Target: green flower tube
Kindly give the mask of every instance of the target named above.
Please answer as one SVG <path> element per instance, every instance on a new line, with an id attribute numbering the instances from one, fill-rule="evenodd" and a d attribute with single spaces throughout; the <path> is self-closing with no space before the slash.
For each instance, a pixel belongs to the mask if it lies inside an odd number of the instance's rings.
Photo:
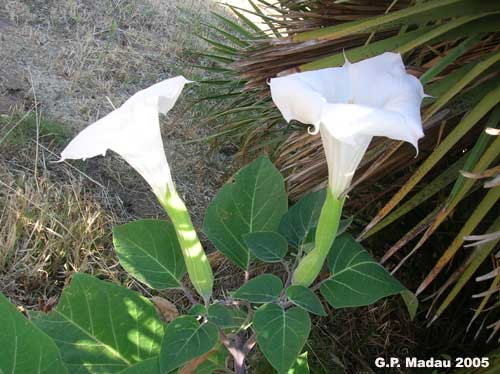
<path id="1" fill-rule="evenodd" d="M 308 287 L 312 284 L 319 274 L 321 270 L 336 236 L 339 226 L 344 199 L 338 199 L 334 197 L 332 190 L 328 187 L 326 199 L 322 208 L 315 236 L 315 248 L 310 251 L 304 258 L 302 258 L 293 275 L 292 282 L 295 285 L 300 285 Z"/>
<path id="2" fill-rule="evenodd" d="M 183 255 L 189 277 L 195 289 L 203 298 L 206 302 L 211 298 L 214 279 L 212 270 L 210 264 L 194 228 L 188 211 L 183 201 L 173 188 L 167 190 L 166 198 L 160 202 L 163 207 L 169 216 L 174 226 Z"/>

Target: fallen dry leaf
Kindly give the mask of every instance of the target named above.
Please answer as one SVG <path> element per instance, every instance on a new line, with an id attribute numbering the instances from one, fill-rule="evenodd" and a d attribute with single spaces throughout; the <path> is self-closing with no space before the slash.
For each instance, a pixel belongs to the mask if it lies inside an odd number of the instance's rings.
<path id="1" fill-rule="evenodd" d="M 166 299 L 158 296 L 153 296 L 151 299 L 155 306 L 162 319 L 168 323 L 180 315 L 175 305 Z"/>

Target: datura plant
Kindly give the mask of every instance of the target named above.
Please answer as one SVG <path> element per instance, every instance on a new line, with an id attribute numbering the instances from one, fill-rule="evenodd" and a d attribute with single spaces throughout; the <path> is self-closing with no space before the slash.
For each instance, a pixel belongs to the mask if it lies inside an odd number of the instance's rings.
<path id="1" fill-rule="evenodd" d="M 384 54 L 352 64 L 346 58 L 344 66 L 296 74 L 272 79 L 270 84 L 272 99 L 287 121 L 296 120 L 314 127 L 312 134 L 320 132 L 327 162 L 329 175 L 326 201 L 322 208 L 315 239 L 315 248 L 302 259 L 294 274 L 293 283 L 309 287 L 319 273 L 328 254 L 338 228 L 346 192 L 357 168 L 374 136 L 382 136 L 411 143 L 418 150 L 418 141 L 423 135 L 420 113 L 420 105 L 425 95 L 420 81 L 412 75 L 407 74 L 400 55 L 396 53 L 384 53 Z"/>
<path id="2" fill-rule="evenodd" d="M 416 313 L 417 299 L 393 277 L 347 232 L 349 219 L 341 220 L 342 205 L 354 171 L 373 136 L 386 136 L 415 144 L 422 135 L 419 112 L 423 91 L 417 80 L 406 74 L 399 55 L 385 54 L 375 58 L 337 68 L 276 78 L 271 81 L 273 99 L 285 117 L 310 124 L 321 133 L 330 171 L 329 188 L 308 194 L 289 209 L 283 176 L 265 156 L 258 158 L 235 174 L 220 190 L 207 209 L 203 224 L 204 233 L 219 252 L 235 265 L 232 277 L 242 280 L 236 289 L 226 289 L 223 283 L 213 291 L 214 278 L 210 263 L 194 229 L 188 212 L 174 185 L 161 139 L 159 114 L 166 114 L 173 106 L 187 81 L 182 77 L 168 79 L 135 94 L 120 107 L 79 133 L 62 152 L 62 159 L 84 159 L 114 151 L 123 157 L 148 183 L 171 220 L 140 220 L 113 227 L 113 242 L 120 264 L 130 275 L 149 288 L 151 299 L 118 284 L 80 273 L 74 274 L 55 307 L 47 312 L 30 312 L 27 319 L 0 294 L 0 372 L 20 374 L 35 373 L 146 373 L 151 374 L 186 373 L 247 372 L 249 354 L 258 349 L 276 373 L 309 373 L 305 347 L 311 328 L 311 318 L 321 318 L 336 309 L 366 306 L 388 296 L 401 294 L 412 316 Z M 178 306 L 168 300 L 175 295 Z M 324 275 L 317 278 L 325 262 Z"/>

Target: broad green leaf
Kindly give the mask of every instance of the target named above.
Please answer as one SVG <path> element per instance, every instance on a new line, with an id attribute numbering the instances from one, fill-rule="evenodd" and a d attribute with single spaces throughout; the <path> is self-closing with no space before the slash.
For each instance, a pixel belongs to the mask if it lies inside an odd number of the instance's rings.
<path id="1" fill-rule="evenodd" d="M 227 328 L 236 327 L 233 318 L 233 314 L 228 308 L 223 305 L 219 304 L 213 304 L 208 307 L 208 320 L 216 325 L 221 328 Z"/>
<path id="2" fill-rule="evenodd" d="M 326 313 L 323 307 L 319 298 L 308 288 L 303 286 L 297 285 L 292 285 L 286 289 L 286 294 L 292 303 L 314 314 L 322 316 L 326 316 Z"/>
<path id="3" fill-rule="evenodd" d="M 192 306 L 188 312 L 189 315 L 196 316 L 202 316 L 207 314 L 207 311 L 205 306 L 201 304 L 196 304 Z"/>
<path id="4" fill-rule="evenodd" d="M 228 352 L 225 347 L 221 346 L 217 351 L 211 354 L 198 366 L 194 372 L 194 374 L 210 374 L 223 373 L 227 370 L 226 367 L 226 361 L 228 357 Z"/>
<path id="5" fill-rule="evenodd" d="M 315 192 L 309 193 L 290 208 L 283 218 L 280 224 L 279 231 L 282 235 L 286 237 L 290 245 L 296 248 L 300 248 L 307 253 L 314 248 L 315 235 L 319 218 L 326 196 L 326 190 L 322 190 Z M 352 218 L 348 218 L 340 221 L 337 236 L 345 232 L 352 222 Z"/>
<path id="6" fill-rule="evenodd" d="M 304 352 L 297 357 L 294 363 L 287 373 L 290 374 L 309 374 L 310 372 L 308 362 L 308 352 Z"/>
<path id="7" fill-rule="evenodd" d="M 282 236 L 275 232 L 254 232 L 242 236 L 246 245 L 259 260 L 270 263 L 279 262 L 281 261 L 287 252 L 288 248 L 287 240 Z"/>
<path id="8" fill-rule="evenodd" d="M 159 362 L 158 357 L 154 357 L 140 362 L 120 372 L 120 374 L 160 374 Z"/>
<path id="9" fill-rule="evenodd" d="M 405 290 L 401 292 L 401 294 L 402 298 L 405 303 L 410 316 L 410 319 L 413 320 L 416 316 L 416 315 L 418 308 L 419 303 L 418 299 L 415 295 L 415 294 L 408 290 Z"/>
<path id="10" fill-rule="evenodd" d="M 174 227 L 170 222 L 157 220 L 140 220 L 118 226 L 113 227 L 113 241 L 120 263 L 128 273 L 154 289 L 176 288 L 180 286 L 180 282 L 186 271 L 185 265 Z"/>
<path id="11" fill-rule="evenodd" d="M 235 291 L 232 296 L 237 299 L 246 300 L 255 303 L 264 303 L 276 300 L 279 296 L 283 288 L 283 284 L 280 278 L 271 274 L 263 274 L 252 279 Z"/>
<path id="12" fill-rule="evenodd" d="M 208 307 L 208 320 L 216 325 L 220 328 L 225 329 L 237 329 L 241 327 L 247 320 L 247 313 L 240 309 L 236 308 L 230 308 L 225 306 L 221 304 L 213 304 Z"/>
<path id="13" fill-rule="evenodd" d="M 218 340 L 218 330 L 216 325 L 211 322 L 205 322 L 200 324 L 194 316 L 181 316 L 169 323 L 166 328 L 160 355 L 160 373 L 166 374 L 195 358 L 204 354 L 212 349 L 216 344 Z"/>
<path id="14" fill-rule="evenodd" d="M 298 248 L 303 244 L 310 231 L 312 231 L 317 225 L 319 217 L 326 195 L 326 190 L 321 190 L 321 191 L 309 193 L 290 208 L 281 221 L 279 228 L 279 232 L 286 237 L 288 241 L 293 247 Z"/>
<path id="15" fill-rule="evenodd" d="M 390 275 L 379 263 L 372 259 L 366 250 L 349 234 L 343 234 L 335 240 L 328 256 L 328 262 L 331 275 L 328 279 L 323 282 L 320 288 L 322 294 L 333 308 L 338 308 L 362 306 L 371 304 L 384 297 L 400 293 L 406 289 L 399 281 Z"/>
<path id="16" fill-rule="evenodd" d="M 0 373 L 25 374 L 66 374 L 67 372 L 57 347 L 50 337 L 34 325 L 24 316 L 9 301 L 4 295 L 0 293 Z"/>
<path id="17" fill-rule="evenodd" d="M 243 235 L 258 231 L 276 231 L 282 217 L 287 209 L 287 195 L 285 190 L 283 178 L 267 157 L 261 157 L 236 173 L 233 183 L 228 183 L 224 185 L 207 209 L 203 225 L 203 229 L 207 236 L 221 252 L 237 265 L 246 270 L 249 266 L 251 261 L 251 254 L 243 241 Z"/>
<path id="18" fill-rule="evenodd" d="M 280 373 L 286 373 L 295 362 L 303 347 L 308 337 L 310 331 L 311 325 L 309 314 L 301 308 L 295 307 L 286 310 L 275 304 L 265 304 L 256 311 L 253 320 L 258 346 L 271 365 Z"/>
<path id="19" fill-rule="evenodd" d="M 366 46 L 362 46 L 350 49 L 344 53 L 335 53 L 304 64 L 299 66 L 300 71 L 308 71 L 337 66 L 341 66 L 347 57 L 350 62 L 357 62 L 364 59 L 375 56 L 389 50 L 394 50 L 421 36 L 434 29 L 434 26 L 425 26 L 409 32 L 397 35 L 374 42 Z"/>
<path id="20" fill-rule="evenodd" d="M 64 289 L 58 305 L 48 314 L 38 313 L 33 317 L 34 323 L 54 339 L 62 355 L 63 361 L 72 374 L 89 373 L 112 373 L 119 372 L 143 360 L 157 356 L 160 351 L 164 325 L 160 320 L 154 307 L 150 301 L 135 292 L 110 282 L 103 281 L 91 276 L 77 273 L 72 277 L 70 285 Z"/>

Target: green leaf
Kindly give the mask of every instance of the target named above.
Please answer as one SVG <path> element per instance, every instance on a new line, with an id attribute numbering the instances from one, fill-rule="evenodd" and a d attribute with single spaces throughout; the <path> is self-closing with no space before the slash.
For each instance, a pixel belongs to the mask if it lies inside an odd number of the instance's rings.
<path id="1" fill-rule="evenodd" d="M 253 37 L 252 33 L 241 26 L 232 20 L 228 18 L 223 16 L 220 14 L 216 12 L 210 12 L 229 28 L 238 33 L 244 37 L 250 39 Z"/>
<path id="2" fill-rule="evenodd" d="M 234 323 L 233 315 L 230 310 L 223 305 L 219 304 L 213 304 L 208 307 L 208 320 L 212 322 L 216 325 L 221 328 L 226 328 L 239 327 Z"/>
<path id="3" fill-rule="evenodd" d="M 363 236 L 363 240 L 366 239 L 397 220 L 409 212 L 418 207 L 423 203 L 436 194 L 441 191 L 447 186 L 456 180 L 460 175 L 459 171 L 463 169 L 465 160 L 468 154 L 463 156 L 438 176 L 426 184 L 425 188 L 423 188 L 403 204 L 386 217 L 368 232 Z M 485 133 L 486 136 L 489 136 Z"/>
<path id="4" fill-rule="evenodd" d="M 4 295 L 0 293 L 0 373 L 25 374 L 63 374 L 67 373 L 60 354 L 56 346 L 50 337 L 34 325 L 25 317 L 9 301 Z"/>
<path id="5" fill-rule="evenodd" d="M 140 362 L 120 372 L 120 374 L 160 374 L 159 362 L 158 357 L 154 357 Z"/>
<path id="6" fill-rule="evenodd" d="M 263 354 L 274 368 L 280 373 L 285 373 L 293 365 L 301 351 L 306 341 L 310 331 L 311 325 L 309 314 L 301 308 L 295 307 L 286 310 L 275 304 L 266 304 L 258 309 L 255 313 L 253 320 L 258 345 Z"/>
<path id="7" fill-rule="evenodd" d="M 297 357 L 294 363 L 290 369 L 288 370 L 288 374 L 309 374 L 310 372 L 308 362 L 308 352 L 304 352 Z"/>
<path id="8" fill-rule="evenodd" d="M 194 316 L 181 316 L 168 324 L 165 330 L 165 334 L 160 356 L 160 373 L 166 374 L 195 358 L 204 354 L 212 349 L 216 344 L 218 340 L 218 330 L 216 325 L 211 322 L 207 322 L 200 324 Z"/>
<path id="9" fill-rule="evenodd" d="M 157 220 L 140 220 L 118 226 L 113 227 L 113 241 L 120 263 L 128 273 L 154 289 L 176 288 L 180 286 L 180 281 L 186 272 L 186 268 L 174 227 L 170 222 Z"/>
<path id="10" fill-rule="evenodd" d="M 225 347 L 221 346 L 217 351 L 207 357 L 206 360 L 201 363 L 196 369 L 194 373 L 197 374 L 209 374 L 222 373 L 226 372 L 226 361 L 228 357 L 228 352 Z"/>
<path id="11" fill-rule="evenodd" d="M 283 287 L 281 279 L 274 275 L 270 274 L 262 274 L 250 280 L 245 284 L 233 293 L 233 298 L 245 300 L 256 303 L 264 303 L 273 301 L 278 298 Z"/>
<path id="12" fill-rule="evenodd" d="M 241 328 L 244 323 L 247 322 L 247 313 L 240 309 L 236 308 L 230 308 L 225 306 L 221 304 L 213 304 L 208 307 L 208 320 L 212 322 L 222 329 L 236 329 Z"/>
<path id="13" fill-rule="evenodd" d="M 49 314 L 37 313 L 33 318 L 34 323 L 54 339 L 61 353 L 64 362 L 72 374 L 89 373 L 113 373 L 118 372 L 138 362 L 159 355 L 163 333 L 163 325 L 150 301 L 135 292 L 110 282 L 106 282 L 85 274 L 74 274 L 69 286 L 65 288 L 57 306 Z"/>
<path id="14" fill-rule="evenodd" d="M 349 234 L 343 234 L 335 240 L 328 256 L 328 260 L 331 276 L 323 282 L 320 288 L 321 293 L 332 307 L 337 308 L 363 306 L 371 304 L 384 297 L 400 293 L 406 288 L 396 279 L 389 274 L 379 263 L 372 259 L 366 250 Z"/>
<path id="15" fill-rule="evenodd" d="M 416 316 L 416 315 L 418 308 L 419 303 L 418 299 L 415 295 L 415 294 L 408 290 L 404 290 L 400 293 L 402 298 L 405 303 L 410 316 L 410 319 L 413 320 Z"/>
<path id="16" fill-rule="evenodd" d="M 207 311 L 204 305 L 200 304 L 196 304 L 192 306 L 188 312 L 189 315 L 196 316 L 202 316 L 207 314 Z"/>
<path id="17" fill-rule="evenodd" d="M 310 312 L 321 316 L 325 316 L 327 315 L 323 307 L 319 298 L 308 288 L 303 286 L 297 285 L 292 285 L 286 289 L 286 294 L 292 303 Z"/>
<path id="18" fill-rule="evenodd" d="M 412 175 L 404 185 L 392 197 L 365 228 L 362 235 L 367 232 L 386 216 L 421 180 L 439 161 L 443 159 L 453 146 L 469 131 L 493 108 L 500 102 L 500 86 L 495 89 L 485 94 L 481 101 L 469 112 L 463 118 L 425 160 Z M 459 82 L 470 76 L 468 72 Z M 473 72 L 481 64 L 478 64 L 470 71 Z M 462 187 L 461 192 L 467 192 L 467 188 Z M 460 201 L 461 197 L 457 195 L 455 199 Z"/>
<path id="19" fill-rule="evenodd" d="M 245 270 L 249 267 L 251 260 L 251 254 L 243 241 L 243 234 L 259 231 L 276 231 L 280 221 L 287 209 L 287 197 L 283 178 L 267 157 L 261 157 L 236 173 L 234 182 L 224 185 L 207 209 L 203 225 L 203 230 L 215 246 L 219 250 L 233 262 Z"/>
<path id="20" fill-rule="evenodd" d="M 244 235 L 243 236 L 243 240 L 247 246 L 255 256 L 262 261 L 270 263 L 280 262 L 287 252 L 288 248 L 287 240 L 279 234 L 275 232 L 254 232 Z"/>
<path id="21" fill-rule="evenodd" d="M 338 25 L 316 29 L 311 31 L 295 34 L 292 39 L 296 42 L 302 42 L 315 39 L 326 40 L 331 40 L 338 39 L 342 37 L 370 31 L 381 30 L 390 26 L 394 26 L 399 24 L 426 23 L 431 20 L 461 15 L 481 13 L 497 9 L 499 7 L 492 2 L 485 1 L 480 2 L 481 6 L 475 1 L 459 0 L 431 0 L 433 1 L 420 2 L 415 5 L 374 17 L 369 17 L 355 21 L 342 23 Z"/>
<path id="22" fill-rule="evenodd" d="M 462 42 L 456 47 L 446 53 L 446 55 L 442 58 L 435 64 L 428 69 L 420 78 L 421 83 L 424 85 L 444 70 L 458 58 L 464 54 L 467 50 L 474 46 L 479 42 L 481 38 L 481 34 L 477 34 L 468 38 Z"/>
<path id="23" fill-rule="evenodd" d="M 321 190 L 321 191 L 309 193 L 290 208 L 281 221 L 279 228 L 279 232 L 286 237 L 290 245 L 298 249 L 305 242 L 308 235 L 317 225 L 319 217 L 326 195 L 326 190 Z"/>

